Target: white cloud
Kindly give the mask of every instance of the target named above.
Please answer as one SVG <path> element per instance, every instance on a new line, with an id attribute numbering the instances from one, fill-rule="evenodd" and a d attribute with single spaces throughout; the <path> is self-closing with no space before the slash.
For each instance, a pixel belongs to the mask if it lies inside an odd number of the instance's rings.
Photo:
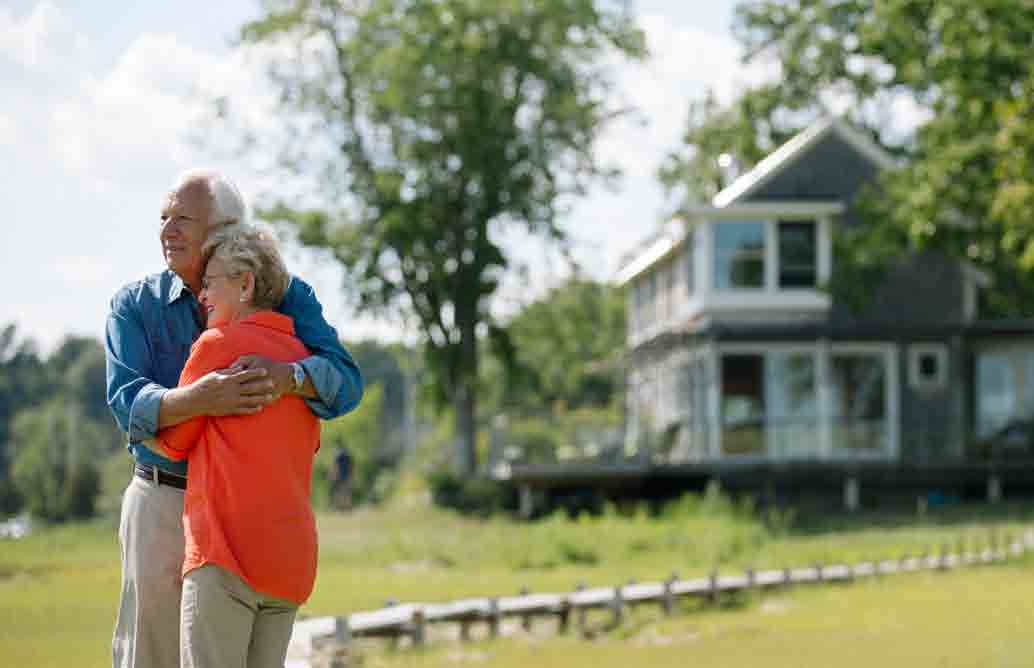
<path id="1" fill-rule="evenodd" d="M 133 42 L 111 71 L 98 78 L 84 77 L 75 96 L 58 102 L 51 111 L 49 141 L 51 154 L 72 174 L 109 185 L 166 186 L 172 173 L 207 160 L 204 149 L 190 142 L 190 133 L 209 111 L 208 105 L 215 95 L 228 95 L 246 109 L 263 109 L 270 106 L 263 93 L 258 68 L 246 60 L 254 59 L 254 54 L 241 49 L 222 56 L 188 47 L 171 34 L 143 34 Z"/>
<path id="2" fill-rule="evenodd" d="M 5 56 L 24 68 L 32 70 L 52 71 L 70 63 L 78 52 L 85 50 L 87 43 L 85 36 L 75 33 L 59 9 L 47 0 L 43 0 L 34 6 L 30 13 L 20 18 L 5 10 L 0 10 L 0 56 Z"/>
<path id="3" fill-rule="evenodd" d="M 0 113 L 0 147 L 4 147 L 13 146 L 17 140 L 18 127 L 14 119 L 9 116 Z"/>

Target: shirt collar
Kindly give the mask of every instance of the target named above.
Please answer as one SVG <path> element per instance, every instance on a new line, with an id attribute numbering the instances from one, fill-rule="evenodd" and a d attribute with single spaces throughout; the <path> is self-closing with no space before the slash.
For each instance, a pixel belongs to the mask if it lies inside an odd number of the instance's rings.
<path id="1" fill-rule="evenodd" d="M 166 270 L 167 273 L 171 275 L 170 287 L 168 292 L 167 303 L 171 304 L 181 297 L 184 294 L 192 295 L 191 292 L 179 275 L 170 270 Z"/>

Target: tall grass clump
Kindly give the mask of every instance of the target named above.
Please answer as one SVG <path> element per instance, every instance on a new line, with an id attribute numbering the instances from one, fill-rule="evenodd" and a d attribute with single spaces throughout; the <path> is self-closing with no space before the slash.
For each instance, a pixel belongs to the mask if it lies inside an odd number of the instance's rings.
<path id="1" fill-rule="evenodd" d="M 573 518 L 560 511 L 527 526 L 518 534 L 500 535 L 500 547 L 509 567 L 519 570 L 546 570 L 566 565 L 587 566 L 612 563 L 633 563 L 665 554 L 672 563 L 691 568 L 707 567 L 741 561 L 746 555 L 755 554 L 773 538 L 784 534 L 789 524 L 789 516 L 773 512 L 760 514 L 750 500 L 735 501 L 714 486 L 702 494 L 687 494 L 657 510 L 644 503 L 623 510 L 608 502 L 599 514 L 582 513 Z"/>

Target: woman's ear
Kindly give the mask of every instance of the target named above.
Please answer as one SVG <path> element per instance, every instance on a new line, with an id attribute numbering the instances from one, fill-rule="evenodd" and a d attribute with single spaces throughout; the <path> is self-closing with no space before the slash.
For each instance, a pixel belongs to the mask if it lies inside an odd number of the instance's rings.
<path id="1" fill-rule="evenodd" d="M 240 302 L 250 304 L 253 302 L 255 290 L 255 275 L 251 272 L 244 272 L 243 277 L 244 281 L 241 287 L 241 291 Z"/>

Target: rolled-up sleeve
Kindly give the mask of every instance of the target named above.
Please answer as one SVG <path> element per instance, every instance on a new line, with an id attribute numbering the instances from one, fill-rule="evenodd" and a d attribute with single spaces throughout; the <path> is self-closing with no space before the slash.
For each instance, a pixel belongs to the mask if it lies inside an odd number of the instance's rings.
<path id="1" fill-rule="evenodd" d="M 121 292 L 112 299 L 110 312 L 106 322 L 106 396 L 109 407 L 120 429 L 129 434 L 129 440 L 136 442 L 153 437 L 157 431 L 161 401 L 167 389 L 152 380 L 154 373 L 154 365 L 147 342 L 147 336 L 137 311 L 125 292 Z"/>
<path id="2" fill-rule="evenodd" d="M 310 285 L 296 277 L 292 277 L 288 292 L 279 310 L 293 319 L 296 334 L 313 355 L 300 362 L 314 385 L 319 398 L 305 400 L 313 413 L 322 419 L 333 419 L 354 409 L 360 402 L 363 392 L 363 380 L 359 367 L 341 343 L 335 329 L 324 319 L 322 307 Z"/>
<path id="3" fill-rule="evenodd" d="M 157 435 L 157 443 L 164 455 L 175 462 L 187 459 L 199 442 L 210 417 L 206 416 L 198 416 L 162 430 Z M 193 344 L 191 354 L 182 372 L 178 386 L 182 388 L 193 383 L 209 372 L 225 366 L 225 362 L 219 361 L 219 347 L 220 335 L 210 330 Z"/>

